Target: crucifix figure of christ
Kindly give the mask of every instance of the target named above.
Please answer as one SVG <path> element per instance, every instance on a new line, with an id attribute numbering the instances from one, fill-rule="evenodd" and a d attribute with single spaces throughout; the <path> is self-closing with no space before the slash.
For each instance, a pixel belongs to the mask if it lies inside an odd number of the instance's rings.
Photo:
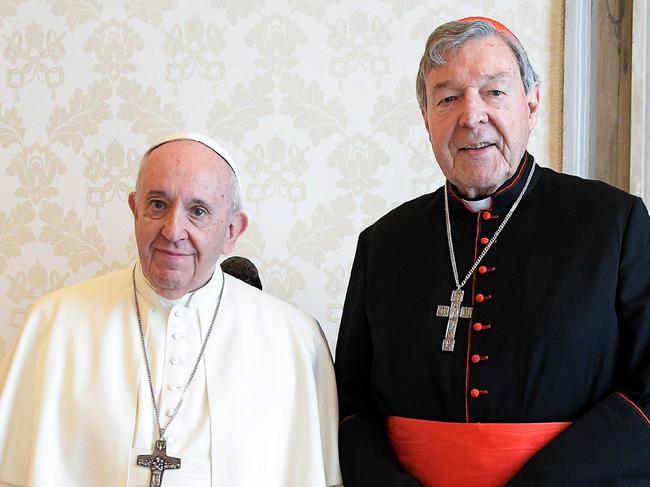
<path id="1" fill-rule="evenodd" d="M 451 302 L 450 306 L 442 305 L 438 305 L 436 313 L 436 317 L 447 317 L 448 319 L 444 338 L 442 344 L 442 350 L 450 352 L 454 351 L 456 329 L 459 318 L 469 319 L 472 315 L 472 307 L 462 307 L 461 304 L 465 292 L 460 289 L 452 290 L 451 297 Z"/>
<path id="2" fill-rule="evenodd" d="M 180 469 L 181 465 L 181 459 L 179 458 L 166 456 L 166 440 L 162 439 L 156 440 L 154 452 L 150 455 L 137 455 L 137 465 L 150 468 L 151 474 L 150 487 L 161 487 L 162 483 L 163 475 L 166 470 Z"/>

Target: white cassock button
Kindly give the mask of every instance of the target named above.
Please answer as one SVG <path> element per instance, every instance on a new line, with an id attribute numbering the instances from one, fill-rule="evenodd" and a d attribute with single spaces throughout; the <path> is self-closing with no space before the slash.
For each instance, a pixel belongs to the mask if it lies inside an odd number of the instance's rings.
<path id="1" fill-rule="evenodd" d="M 181 389 L 181 385 L 179 384 L 169 384 L 167 387 L 168 390 L 174 392 L 180 391 Z"/>
<path id="2" fill-rule="evenodd" d="M 184 333 L 180 332 L 176 332 L 172 333 L 172 338 L 176 340 L 181 340 L 185 337 Z"/>
<path id="3" fill-rule="evenodd" d="M 183 363 L 183 359 L 179 357 L 174 357 L 170 359 L 170 364 L 173 365 L 180 365 Z"/>
<path id="4" fill-rule="evenodd" d="M 173 409 L 169 408 L 171 409 L 167 409 L 166 412 L 165 412 L 168 417 L 172 417 L 174 413 Z"/>
<path id="5" fill-rule="evenodd" d="M 182 309 L 180 308 L 175 310 L 174 315 L 178 318 L 184 317 L 186 315 L 187 311 L 186 309 Z"/>

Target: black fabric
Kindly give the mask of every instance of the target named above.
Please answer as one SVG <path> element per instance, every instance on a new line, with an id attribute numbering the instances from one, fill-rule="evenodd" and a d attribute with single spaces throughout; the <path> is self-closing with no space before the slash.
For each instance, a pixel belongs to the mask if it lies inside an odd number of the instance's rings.
<path id="1" fill-rule="evenodd" d="M 650 416 L 650 218 L 641 200 L 600 182 L 584 180 L 537 166 L 524 199 L 482 263 L 492 271 L 474 274 L 465 287 L 463 306 L 473 306 L 473 318 L 459 320 L 454 353 L 440 351 L 447 320 L 435 316 L 437 305 L 448 305 L 454 284 L 446 238 L 442 189 L 401 205 L 360 234 L 342 317 L 335 360 L 342 425 L 339 434 L 343 477 L 346 487 L 368 486 L 379 487 L 419 485 L 413 478 L 407 481 L 389 445 L 383 426 L 388 415 L 452 422 L 529 422 L 570 421 L 575 423 L 530 460 L 509 486 L 650 486 L 650 425 L 641 413 Z M 495 194 L 491 220 L 469 211 L 450 187 L 450 208 L 458 271 L 462 279 L 483 246 L 479 239 L 491 237 L 522 188 L 535 160 L 528 154 L 515 176 Z M 476 321 L 491 327 L 478 332 L 471 327 Z M 492 298 L 480 303 L 473 301 L 478 292 Z M 469 392 L 475 388 L 488 392 L 474 399 Z M 488 358 L 477 363 L 470 361 L 473 353 Z"/>

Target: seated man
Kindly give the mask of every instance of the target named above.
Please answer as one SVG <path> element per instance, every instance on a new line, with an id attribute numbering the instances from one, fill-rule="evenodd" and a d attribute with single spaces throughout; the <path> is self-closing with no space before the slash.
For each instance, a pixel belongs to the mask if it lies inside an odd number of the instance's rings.
<path id="1" fill-rule="evenodd" d="M 140 260 L 132 267 L 48 294 L 33 304 L 16 346 L 0 375 L 0 486 L 142 486 L 245 487 L 330 486 L 340 484 L 336 442 L 337 410 L 335 383 L 329 350 L 316 322 L 297 309 L 222 272 L 216 263 L 220 256 L 230 252 L 247 225 L 247 215 L 241 210 L 239 179 L 232 159 L 214 140 L 195 134 L 176 135 L 150 148 L 143 157 L 134 193 L 129 194 Z"/>
<path id="2" fill-rule="evenodd" d="M 537 125 L 540 87 L 521 42 L 501 24 L 488 19 L 466 19 L 441 25 L 429 36 L 417 78 L 418 100 L 436 160 L 447 180 L 444 187 L 399 206 L 361 233 L 343 311 L 335 366 L 339 385 L 341 465 L 345 487 L 498 487 L 648 487 L 650 481 L 650 221 L 643 201 L 600 182 L 583 180 L 538 166 L 526 149 L 530 131 Z"/>

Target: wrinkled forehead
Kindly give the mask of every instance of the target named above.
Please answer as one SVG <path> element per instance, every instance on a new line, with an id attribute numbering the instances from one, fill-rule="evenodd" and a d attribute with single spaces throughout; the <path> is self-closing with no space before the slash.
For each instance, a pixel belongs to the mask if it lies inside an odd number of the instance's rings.
<path id="1" fill-rule="evenodd" d="M 462 55 L 481 55 L 481 57 L 494 56 L 496 60 L 505 60 L 517 66 L 517 61 L 511 48 L 503 37 L 498 34 L 466 39 L 462 44 L 446 50 L 444 56 L 445 64 L 453 60 Z"/>
<path id="2" fill-rule="evenodd" d="M 513 76 L 520 79 L 519 68 L 516 57 L 506 42 L 499 35 L 466 40 L 463 44 L 447 50 L 444 54 L 444 64 L 430 66 L 425 75 L 433 73 L 448 74 L 452 72 L 472 73 L 480 77 L 491 78 Z"/>

